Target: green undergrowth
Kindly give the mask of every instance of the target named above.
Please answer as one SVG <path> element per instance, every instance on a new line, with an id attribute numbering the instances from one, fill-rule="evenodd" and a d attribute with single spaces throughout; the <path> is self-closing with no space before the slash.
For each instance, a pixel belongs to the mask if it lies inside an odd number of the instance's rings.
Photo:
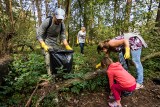
<path id="1" fill-rule="evenodd" d="M 29 97 L 33 91 L 38 81 L 43 78 L 43 79 L 47 79 L 51 82 L 51 77 L 47 75 L 47 72 L 45 67 L 44 56 L 38 52 L 39 53 L 33 52 L 21 54 L 14 54 L 13 56 L 14 60 L 10 66 L 9 67 L 10 71 L 8 75 L 8 76 L 5 77 L 5 83 L 1 86 L 0 87 L 0 106 L 18 106 L 24 106 Z M 59 71 L 58 73 L 62 74 L 64 81 L 70 79 L 78 78 L 84 81 L 79 82 L 74 82 L 71 87 L 64 88 L 59 91 L 64 92 L 70 92 L 78 95 L 79 94 L 84 90 L 91 91 L 95 91 L 103 88 L 104 89 L 108 87 L 108 80 L 106 74 L 103 76 L 98 76 L 97 78 L 89 80 L 88 81 L 84 80 L 84 75 L 88 72 L 92 72 L 96 71 L 95 67 L 97 63 L 99 63 L 104 56 L 103 54 L 99 55 L 96 51 L 96 45 L 92 45 L 94 46 L 85 46 L 84 52 L 83 56 L 80 52 L 80 48 L 78 47 L 74 47 L 73 62 L 72 71 L 69 73 L 63 73 L 63 70 Z M 160 77 L 160 69 L 159 62 L 160 64 L 160 59 L 159 57 L 155 57 L 147 60 L 142 63 L 144 68 L 144 75 L 145 79 L 149 78 Z M 52 93 L 45 97 L 44 101 L 42 105 L 43 106 L 48 106 L 48 107 L 55 104 L 55 93 Z M 136 71 L 134 66 L 130 66 L 130 68 L 129 72 L 136 77 Z M 150 50 L 145 49 L 142 53 L 142 57 L 144 57 L 149 53 L 151 53 Z M 117 54 L 111 54 L 112 59 L 116 62 L 117 60 Z M 35 104 L 37 100 L 37 96 L 34 96 L 32 101 L 32 105 L 36 105 Z"/>

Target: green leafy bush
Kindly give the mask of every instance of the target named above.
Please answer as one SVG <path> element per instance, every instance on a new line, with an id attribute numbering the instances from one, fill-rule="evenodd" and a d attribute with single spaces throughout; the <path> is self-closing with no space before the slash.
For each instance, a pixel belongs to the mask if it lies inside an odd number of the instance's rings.
<path id="1" fill-rule="evenodd" d="M 160 78 L 160 68 L 159 64 L 160 62 L 160 58 L 158 57 L 156 57 L 149 60 L 146 60 L 145 63 L 143 63 L 145 69 L 144 70 L 144 74 L 146 78 L 157 78 L 155 77 Z"/>
<path id="2" fill-rule="evenodd" d="M 1 94 L 0 96 L 4 96 L 2 97 L 0 97 L 0 101 L 1 99 L 3 102 L 4 97 L 10 97 L 8 102 L 9 104 L 10 105 L 15 104 L 19 104 L 21 101 L 24 94 L 26 94 L 24 95 L 30 94 L 31 90 L 33 90 L 35 87 L 40 78 L 50 79 L 46 72 L 46 70 L 43 56 L 33 53 L 29 53 L 31 54 L 17 54 L 13 55 L 14 60 L 10 66 L 10 70 L 9 74 L 5 77 L 5 85 L 3 86 L 1 86 L 1 88 L 3 91 L 3 93 L 0 93 Z M 6 96 L 7 95 L 9 96 Z"/>

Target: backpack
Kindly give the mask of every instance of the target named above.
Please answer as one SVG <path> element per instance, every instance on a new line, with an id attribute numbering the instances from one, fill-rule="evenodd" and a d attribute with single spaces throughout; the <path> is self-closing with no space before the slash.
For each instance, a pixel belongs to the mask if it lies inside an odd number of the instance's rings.
<path id="1" fill-rule="evenodd" d="M 49 23 L 46 29 L 46 33 L 48 29 L 50 26 L 51 26 L 53 17 L 51 16 L 46 17 L 49 18 Z M 62 22 L 61 24 L 61 28 L 60 33 L 62 32 Z"/>
<path id="2" fill-rule="evenodd" d="M 51 26 L 53 17 L 51 16 L 49 16 L 45 19 L 49 18 L 49 23 L 45 31 L 45 34 L 43 40 L 47 37 L 46 33 L 47 33 L 48 28 Z M 61 27 L 60 34 L 62 31 L 62 25 L 61 23 Z"/>
<path id="3" fill-rule="evenodd" d="M 46 17 L 49 18 L 49 23 L 46 29 L 46 32 L 50 26 L 51 26 L 53 17 L 51 16 Z"/>

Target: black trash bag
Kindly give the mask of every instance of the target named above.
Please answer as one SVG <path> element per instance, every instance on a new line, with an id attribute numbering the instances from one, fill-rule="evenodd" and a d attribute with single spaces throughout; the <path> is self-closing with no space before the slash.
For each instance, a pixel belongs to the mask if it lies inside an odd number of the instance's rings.
<path id="1" fill-rule="evenodd" d="M 63 71 L 63 72 L 68 73 L 72 70 L 73 56 L 74 51 L 72 50 L 49 50 L 50 56 L 50 62 L 51 66 L 52 74 L 57 74 L 58 69 L 61 69 L 62 67 Z"/>
<path id="2" fill-rule="evenodd" d="M 154 84 L 159 85 L 160 85 L 160 78 L 153 78 L 152 80 Z"/>

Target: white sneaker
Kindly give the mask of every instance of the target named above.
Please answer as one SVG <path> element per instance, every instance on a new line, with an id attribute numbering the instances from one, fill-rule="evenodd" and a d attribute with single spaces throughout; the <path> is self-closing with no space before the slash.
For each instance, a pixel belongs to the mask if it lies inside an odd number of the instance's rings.
<path id="1" fill-rule="evenodd" d="M 136 90 L 143 88 L 144 88 L 143 84 L 141 84 L 137 83 L 136 86 Z"/>
<path id="2" fill-rule="evenodd" d="M 109 99 L 114 100 L 115 100 L 115 98 L 112 94 L 111 96 L 110 94 Z"/>
<path id="3" fill-rule="evenodd" d="M 115 101 L 111 103 L 111 102 L 108 103 L 109 107 L 122 107 L 122 105 L 117 105 L 119 104 Z"/>

